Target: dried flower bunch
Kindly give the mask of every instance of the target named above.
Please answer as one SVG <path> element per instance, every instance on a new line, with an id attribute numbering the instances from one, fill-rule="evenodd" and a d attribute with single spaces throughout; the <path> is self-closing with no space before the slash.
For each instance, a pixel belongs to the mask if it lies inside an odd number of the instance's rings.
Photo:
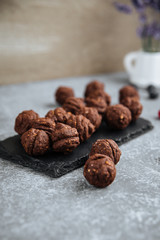
<path id="1" fill-rule="evenodd" d="M 123 0 L 119 0 L 121 1 L 114 1 L 114 5 L 116 9 L 123 13 L 130 14 L 135 10 L 136 10 L 139 19 L 140 25 L 137 30 L 137 32 L 138 36 L 142 38 L 143 42 L 143 47 L 144 51 L 151 52 L 159 52 L 160 50 L 160 0 L 132 0 L 128 1 L 131 3 L 127 4 L 123 3 Z"/>
<path id="2" fill-rule="evenodd" d="M 100 126 L 103 119 L 111 129 L 115 129 L 120 130 L 125 128 L 133 121 L 137 120 L 142 111 L 142 106 L 139 101 L 139 95 L 136 89 L 130 86 L 126 86 L 120 90 L 119 94 L 120 104 L 110 106 L 111 98 L 104 90 L 104 84 L 97 81 L 92 81 L 86 86 L 85 99 L 81 98 L 71 97 L 70 93 L 75 94 L 71 88 L 59 87 L 55 94 L 56 99 L 58 103 L 62 102 L 63 106 L 49 111 L 42 119 L 38 114 L 32 110 L 20 112 L 15 121 L 15 130 L 21 137 L 21 142 L 24 149 L 29 155 L 43 155 L 49 150 L 57 152 L 70 153 L 81 143 L 89 139 L 92 135 Z M 113 143 L 109 141 L 102 144 L 108 152 L 112 147 Z M 109 154 L 109 157 L 113 158 L 113 154 Z M 120 159 L 114 159 L 115 163 Z M 96 150 L 96 153 L 102 153 Z M 57 92 L 58 90 L 58 99 L 57 96 Z"/>

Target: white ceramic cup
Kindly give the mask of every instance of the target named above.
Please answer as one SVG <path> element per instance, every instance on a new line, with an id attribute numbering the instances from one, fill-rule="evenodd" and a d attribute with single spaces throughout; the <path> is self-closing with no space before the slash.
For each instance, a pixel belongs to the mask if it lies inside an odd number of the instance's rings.
<path id="1" fill-rule="evenodd" d="M 141 51 L 136 51 L 138 52 L 132 52 L 126 55 L 124 59 L 124 65 L 128 73 L 130 78 L 130 82 L 139 86 L 140 87 L 146 87 L 149 85 L 154 85 L 158 87 L 160 87 L 160 53 L 149 53 Z"/>

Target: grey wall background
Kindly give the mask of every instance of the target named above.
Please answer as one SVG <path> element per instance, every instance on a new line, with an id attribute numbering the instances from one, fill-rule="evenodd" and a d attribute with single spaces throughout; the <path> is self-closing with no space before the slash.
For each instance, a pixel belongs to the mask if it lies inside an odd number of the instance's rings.
<path id="1" fill-rule="evenodd" d="M 136 36 L 135 31 L 137 21 L 135 17 L 126 16 L 117 12 L 111 4 L 112 0 L 0 0 L 0 84 L 50 79 L 60 77 L 75 76 L 117 71 L 123 70 L 122 59 L 127 52 L 138 49 L 140 45 L 139 41 Z"/>

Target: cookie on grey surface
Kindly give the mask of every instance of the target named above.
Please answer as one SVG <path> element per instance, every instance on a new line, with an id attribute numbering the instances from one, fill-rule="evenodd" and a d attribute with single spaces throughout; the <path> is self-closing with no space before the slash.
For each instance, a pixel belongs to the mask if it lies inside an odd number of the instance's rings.
<path id="1" fill-rule="evenodd" d="M 110 139 L 98 139 L 92 146 L 91 151 L 89 156 L 91 156 L 95 154 L 102 154 L 110 157 L 114 162 L 114 164 L 117 164 L 119 162 L 121 154 L 121 150 L 119 148 L 117 144 L 114 140 Z"/>
<path id="2" fill-rule="evenodd" d="M 102 188 L 106 187 L 111 184 L 114 180 L 116 176 L 116 170 L 115 165 L 111 158 L 105 155 L 101 154 L 94 154 L 93 156 L 89 157 L 89 158 L 86 162 L 84 168 L 84 173 L 83 171 L 84 176 L 88 182 L 92 185 L 96 187 Z"/>

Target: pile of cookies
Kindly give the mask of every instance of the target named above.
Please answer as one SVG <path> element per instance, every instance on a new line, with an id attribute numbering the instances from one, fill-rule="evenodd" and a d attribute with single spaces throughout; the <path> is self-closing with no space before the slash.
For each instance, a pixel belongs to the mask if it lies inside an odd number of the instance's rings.
<path id="1" fill-rule="evenodd" d="M 21 142 L 26 152 L 30 155 L 43 155 L 50 149 L 56 152 L 68 153 L 73 151 L 79 144 L 87 140 L 99 127 L 103 119 L 106 121 L 107 125 L 114 129 L 123 129 L 127 127 L 131 121 L 134 121 L 138 118 L 142 111 L 142 106 L 139 100 L 139 95 L 136 89 L 131 86 L 126 86 L 120 90 L 120 104 L 110 106 L 111 102 L 111 97 L 104 90 L 104 84 L 97 81 L 93 81 L 88 84 L 85 91 L 84 98 L 76 98 L 74 95 L 73 89 L 68 87 L 59 87 L 56 92 L 55 96 L 58 103 L 62 105 L 62 106 L 48 112 L 44 118 L 40 118 L 38 114 L 32 110 L 24 111 L 18 115 L 15 121 L 15 130 L 21 137 Z"/>
<path id="2" fill-rule="evenodd" d="M 15 121 L 15 130 L 21 137 L 21 143 L 27 153 L 33 156 L 46 154 L 45 153 L 50 150 L 55 152 L 70 153 L 81 143 L 89 139 L 94 132 L 100 127 L 102 120 L 104 120 L 109 127 L 116 130 L 120 130 L 125 128 L 129 125 L 131 121 L 136 121 L 140 115 L 143 107 L 139 100 L 139 95 L 137 89 L 131 86 L 126 86 L 119 90 L 119 104 L 111 105 L 111 97 L 104 90 L 104 84 L 97 81 L 93 81 L 88 84 L 85 91 L 84 98 L 76 98 L 72 88 L 66 87 L 59 87 L 55 93 L 56 101 L 63 106 L 49 111 L 42 119 L 38 114 L 32 110 L 22 111 L 17 117 Z M 84 175 L 89 183 L 97 187 L 105 187 L 112 183 L 116 175 L 116 171 L 115 164 L 117 164 L 121 156 L 121 152 L 116 143 L 112 140 L 104 139 L 99 139 L 93 145 L 89 157 L 84 168 Z"/>

